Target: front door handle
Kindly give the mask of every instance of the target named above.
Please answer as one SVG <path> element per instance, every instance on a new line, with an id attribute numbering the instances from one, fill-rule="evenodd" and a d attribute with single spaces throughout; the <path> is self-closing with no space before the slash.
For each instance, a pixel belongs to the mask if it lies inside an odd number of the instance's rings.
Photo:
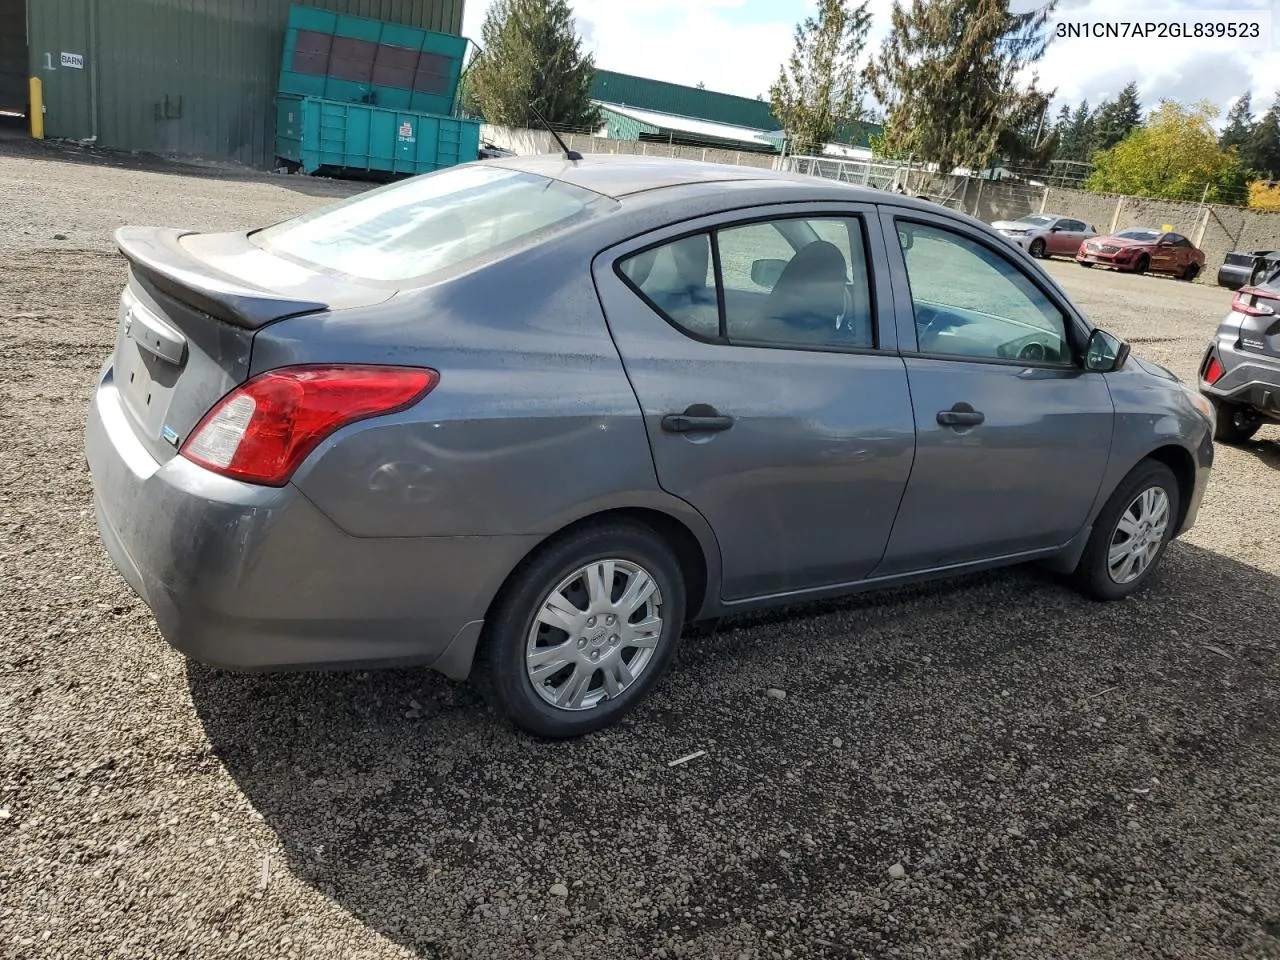
<path id="1" fill-rule="evenodd" d="M 732 417 L 720 414 L 714 407 L 706 404 L 693 404 L 682 413 L 665 415 L 661 421 L 662 429 L 668 432 L 679 433 L 702 432 L 718 432 L 730 429 L 734 422 Z"/>
<path id="2" fill-rule="evenodd" d="M 943 426 L 974 426 L 982 424 L 985 419 L 984 414 L 975 410 L 969 403 L 960 402 L 955 404 L 951 409 L 938 412 L 936 417 L 937 423 Z"/>

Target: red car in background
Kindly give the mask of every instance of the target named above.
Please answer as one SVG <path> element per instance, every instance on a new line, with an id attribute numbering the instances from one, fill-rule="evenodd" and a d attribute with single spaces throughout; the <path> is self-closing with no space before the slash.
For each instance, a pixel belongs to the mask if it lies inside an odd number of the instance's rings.
<path id="1" fill-rule="evenodd" d="M 1079 247 L 1076 258 L 1082 266 L 1091 267 L 1100 264 L 1122 271 L 1138 273 L 1155 272 L 1172 274 L 1183 280 L 1192 281 L 1202 271 L 1205 261 L 1205 254 L 1182 235 L 1149 228 L 1132 228 L 1114 234 L 1086 239 Z"/>

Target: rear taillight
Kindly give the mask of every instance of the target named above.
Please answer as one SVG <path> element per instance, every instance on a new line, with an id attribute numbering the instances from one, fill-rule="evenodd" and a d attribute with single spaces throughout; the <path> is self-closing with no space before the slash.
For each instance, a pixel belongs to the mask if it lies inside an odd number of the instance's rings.
<path id="1" fill-rule="evenodd" d="M 1225 371 L 1223 366 L 1217 357 L 1211 357 L 1204 370 L 1203 379 L 1207 384 L 1212 385 L 1222 378 Z"/>
<path id="2" fill-rule="evenodd" d="M 440 376 L 432 369 L 380 366 L 326 365 L 286 367 L 266 372 L 233 390 L 208 412 L 182 446 L 180 455 L 210 470 L 229 477 L 277 487 L 285 484 L 302 461 L 326 438 L 339 429 L 357 421 L 406 409 L 432 391 Z"/>
<path id="3" fill-rule="evenodd" d="M 1253 288 L 1246 287 L 1237 292 L 1231 304 L 1232 311 L 1251 316 L 1266 316 L 1273 315 L 1275 311 L 1270 305 L 1258 302 L 1257 291 Z"/>

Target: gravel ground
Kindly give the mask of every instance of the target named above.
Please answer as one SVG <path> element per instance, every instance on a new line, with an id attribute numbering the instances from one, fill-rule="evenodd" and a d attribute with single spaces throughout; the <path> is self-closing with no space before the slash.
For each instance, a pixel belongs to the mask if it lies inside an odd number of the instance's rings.
<path id="1" fill-rule="evenodd" d="M 1280 957 L 1280 771 L 1276 610 L 1280 592 L 1280 431 L 1270 427 L 1246 450 L 1222 449 L 1198 527 L 1171 549 L 1161 575 L 1141 597 L 1114 605 L 1091 604 L 1036 571 L 1015 571 L 737 621 L 688 637 L 671 676 L 629 724 L 575 743 L 542 745 L 515 734 L 487 714 L 469 688 L 420 671 L 245 677 L 189 665 L 162 642 L 147 611 L 113 571 L 95 536 L 80 437 L 93 377 L 107 354 L 123 267 L 111 251 L 109 230 L 127 220 L 208 228 L 267 222 L 353 189 L 345 185 L 239 175 L 197 176 L 61 156 L 55 149 L 0 142 L 0 352 L 0 955 L 7 957 L 914 957 Z M 1095 319 L 1187 377 L 1230 297 L 1222 289 L 1049 265 Z M 667 762 L 700 749 L 707 754 L 673 769 Z"/>

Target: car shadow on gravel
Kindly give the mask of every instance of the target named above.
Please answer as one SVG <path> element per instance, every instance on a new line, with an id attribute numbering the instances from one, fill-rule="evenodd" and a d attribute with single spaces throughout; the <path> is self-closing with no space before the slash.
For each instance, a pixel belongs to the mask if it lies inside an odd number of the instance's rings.
<path id="1" fill-rule="evenodd" d="M 1138 597 L 1116 604 L 1093 604 L 1034 568 L 991 574 L 750 617 L 690 633 L 670 676 L 631 721 L 578 741 L 545 744 L 517 734 L 495 718 L 469 688 L 422 671 L 242 676 L 191 665 L 188 686 L 213 751 L 278 838 L 289 870 L 374 930 L 422 956 L 532 956 L 541 951 L 607 949 L 611 956 L 647 956 L 659 946 L 699 955 L 758 947 L 762 930 L 775 931 L 768 954 L 796 948 L 818 956 L 881 956 L 889 945 L 951 955 L 1030 954 L 1043 936 L 1075 956 L 1172 955 L 1209 957 L 1280 951 L 1280 843 L 1274 831 L 1280 772 L 1273 736 L 1280 718 L 1275 605 L 1280 579 L 1201 548 L 1178 542 L 1156 581 Z M 675 767 L 669 762 L 699 750 L 707 754 Z"/>
<path id="2" fill-rule="evenodd" d="M 1274 469 L 1280 470 L 1280 438 L 1273 439 L 1267 438 L 1255 439 L 1245 444 L 1240 445 L 1239 449 L 1253 456 L 1262 463 Z"/>

